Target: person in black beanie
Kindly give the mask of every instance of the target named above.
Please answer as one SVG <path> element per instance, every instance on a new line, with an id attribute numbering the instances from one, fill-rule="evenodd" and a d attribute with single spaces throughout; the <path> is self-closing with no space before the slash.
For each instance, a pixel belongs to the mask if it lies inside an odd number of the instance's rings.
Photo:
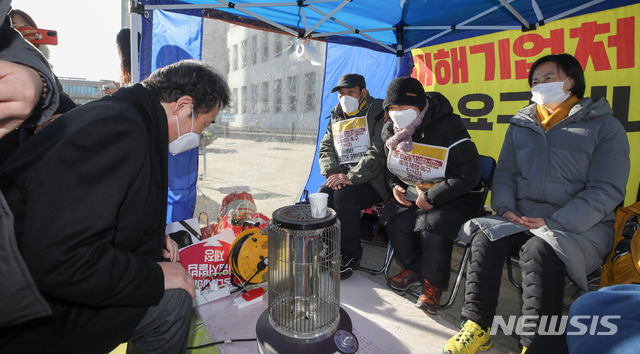
<path id="1" fill-rule="evenodd" d="M 389 194 L 385 187 L 383 175 L 384 163 L 381 133 L 384 123 L 382 105 L 382 99 L 375 99 L 369 95 L 363 75 L 351 73 L 341 76 L 339 82 L 330 92 L 338 92 L 339 103 L 332 110 L 326 133 L 319 145 L 319 164 L 322 175 L 328 179 L 317 191 L 329 194 L 328 206 L 335 209 L 341 224 L 341 279 L 348 279 L 358 267 L 363 250 L 360 244 L 361 224 L 361 210 L 389 199 Z"/>
<path id="2" fill-rule="evenodd" d="M 458 230 L 465 221 L 477 215 L 477 207 L 481 199 L 480 193 L 471 193 L 479 187 L 481 171 L 479 154 L 466 129 L 460 116 L 454 113 L 451 104 L 442 94 L 435 92 L 425 92 L 421 83 L 413 77 L 398 77 L 389 84 L 383 105 L 386 123 L 382 132 L 387 163 L 385 178 L 387 186 L 392 192 L 394 198 L 385 206 L 380 219 L 394 248 L 396 257 L 404 267 L 402 271 L 388 280 L 388 286 L 397 290 L 406 290 L 415 285 L 422 284 L 422 292 L 415 306 L 430 314 L 436 314 L 443 289 L 448 287 L 450 272 L 451 253 Z"/>

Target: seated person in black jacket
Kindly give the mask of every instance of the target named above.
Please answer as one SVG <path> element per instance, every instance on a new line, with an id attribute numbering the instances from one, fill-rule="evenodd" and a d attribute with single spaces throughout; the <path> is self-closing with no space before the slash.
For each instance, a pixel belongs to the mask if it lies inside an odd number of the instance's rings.
<path id="1" fill-rule="evenodd" d="M 481 172 L 479 155 L 460 117 L 454 113 L 449 101 L 442 95 L 436 92 L 425 93 L 422 84 L 416 79 L 409 77 L 398 77 L 389 84 L 384 104 L 387 120 L 382 133 L 387 159 L 387 169 L 385 173 L 388 188 L 392 189 L 394 198 L 384 209 L 380 219 L 395 250 L 395 256 L 405 267 L 400 273 L 390 278 L 387 283 L 392 289 L 407 290 L 411 285 L 422 284 L 422 292 L 415 306 L 430 314 L 436 314 L 443 288 L 448 288 L 450 272 L 451 253 L 458 230 L 465 221 L 476 216 L 481 198 L 480 193 L 470 193 L 479 184 Z"/>

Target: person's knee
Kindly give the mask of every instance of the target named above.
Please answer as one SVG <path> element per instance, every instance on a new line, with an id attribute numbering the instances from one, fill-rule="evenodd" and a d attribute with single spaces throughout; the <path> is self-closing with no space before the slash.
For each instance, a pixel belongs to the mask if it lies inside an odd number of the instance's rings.
<path id="1" fill-rule="evenodd" d="M 351 193 L 351 186 L 346 186 L 338 190 L 334 191 L 334 204 L 336 208 L 341 211 L 348 212 L 360 212 L 359 203 L 356 196 Z"/>
<path id="2" fill-rule="evenodd" d="M 389 220 L 385 226 L 385 231 L 389 237 L 396 238 L 400 238 L 413 237 L 414 231 L 414 223 L 408 219 L 403 217 L 403 215 L 399 215 L 399 216 L 391 220 Z"/>
<path id="3" fill-rule="evenodd" d="M 471 244 L 472 250 L 483 250 L 488 248 L 491 247 L 492 242 L 491 241 L 488 237 L 481 229 L 477 229 L 472 235 L 472 239 Z"/>
<path id="4" fill-rule="evenodd" d="M 170 311 L 174 311 L 176 317 L 185 316 L 191 316 L 192 310 L 192 299 L 188 292 L 182 289 L 170 289 L 165 291 L 165 297 L 167 297 L 167 304 L 166 308 Z"/>
<path id="5" fill-rule="evenodd" d="M 318 191 L 316 192 L 322 193 L 326 193 L 328 194 L 333 191 L 332 189 L 325 184 L 322 184 L 318 189 Z"/>
<path id="6" fill-rule="evenodd" d="M 549 261 L 554 260 L 558 258 L 553 249 L 548 243 L 541 238 L 537 237 L 531 237 L 521 248 L 519 257 L 521 263 L 525 263 L 525 264 L 530 262 L 541 263 L 545 261 Z"/>

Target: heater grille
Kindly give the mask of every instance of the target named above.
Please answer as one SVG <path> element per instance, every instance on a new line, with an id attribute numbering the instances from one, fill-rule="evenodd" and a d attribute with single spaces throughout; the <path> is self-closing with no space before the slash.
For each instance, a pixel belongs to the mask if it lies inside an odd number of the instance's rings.
<path id="1" fill-rule="evenodd" d="M 332 335 L 336 330 L 340 321 L 340 285 L 339 266 L 340 224 L 333 209 L 326 218 L 316 219 L 310 217 L 309 205 L 296 205 L 278 209 L 274 213 L 268 232 L 269 270 L 269 323 L 277 332 L 285 337 L 306 342 L 320 341 Z M 310 225 L 318 227 L 313 230 Z"/>

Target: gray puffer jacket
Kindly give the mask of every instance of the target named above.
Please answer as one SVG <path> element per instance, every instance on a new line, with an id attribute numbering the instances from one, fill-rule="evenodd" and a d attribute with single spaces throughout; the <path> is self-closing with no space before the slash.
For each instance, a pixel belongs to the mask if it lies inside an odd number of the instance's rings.
<path id="1" fill-rule="evenodd" d="M 536 104 L 527 106 L 511 118 L 494 176 L 492 194 L 492 208 L 497 212 L 496 216 L 473 219 L 461 228 L 460 237 L 467 240 L 478 226 L 493 240 L 527 230 L 523 226 L 512 223 L 500 216 L 511 210 L 519 216 L 540 217 L 545 218 L 546 226 L 530 231 L 549 243 L 566 265 L 568 276 L 586 290 L 586 275 L 601 265 L 613 246 L 614 232 L 615 208 L 623 201 L 630 168 L 629 145 L 626 133 L 619 121 L 612 116 L 612 109 L 604 97 L 594 101 L 590 98 L 584 98 L 572 108 L 568 117 L 553 126 L 545 132 L 536 117 Z"/>

